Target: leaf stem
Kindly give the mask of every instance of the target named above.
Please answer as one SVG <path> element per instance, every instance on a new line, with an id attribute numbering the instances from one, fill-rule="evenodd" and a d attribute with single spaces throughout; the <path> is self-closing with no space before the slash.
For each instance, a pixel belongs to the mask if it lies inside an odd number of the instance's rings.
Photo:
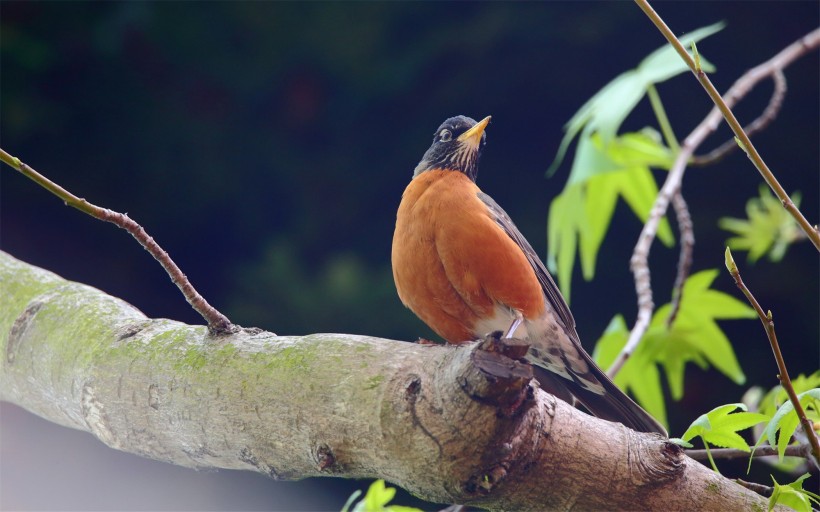
<path id="1" fill-rule="evenodd" d="M 713 469 L 717 474 L 721 474 L 717 467 L 715 462 L 712 456 L 709 446 L 709 444 L 704 441 L 704 445 L 706 454 L 709 461 Z"/>
<path id="2" fill-rule="evenodd" d="M 802 427 L 809 441 L 816 462 L 820 463 L 820 442 L 814 430 L 812 422 L 808 419 L 792 385 L 784 359 L 776 336 L 772 314 L 770 310 L 765 313 L 755 297 L 742 280 L 739 270 L 732 256 L 728 246 L 725 251 L 726 266 L 735 282 L 757 313 L 763 325 L 770 343 L 778 368 L 778 377 L 782 386 L 786 391 L 798 416 Z"/>
<path id="3" fill-rule="evenodd" d="M 647 94 L 651 105 L 659 124 L 660 128 L 669 147 L 675 153 L 679 152 L 680 145 L 675 135 L 656 88 L 653 84 L 649 84 L 647 88 Z"/>
<path id="4" fill-rule="evenodd" d="M 794 218 L 820 252 L 820 232 L 816 227 L 811 225 L 795 205 L 760 155 L 730 108 L 711 82 L 707 75 L 692 58 L 672 31 L 652 7 L 647 0 L 634 0 L 675 49 L 695 75 L 725 119 L 740 142 L 747 154 L 766 182 L 781 201 L 784 207 Z M 810 49 L 820 44 L 820 29 L 816 29 L 799 41 L 788 48 L 789 54 L 783 57 L 784 61 L 788 62 L 805 53 Z M 778 62 L 770 65 L 781 70 L 784 63 Z M 760 69 L 760 72 L 771 74 L 772 70 Z"/>

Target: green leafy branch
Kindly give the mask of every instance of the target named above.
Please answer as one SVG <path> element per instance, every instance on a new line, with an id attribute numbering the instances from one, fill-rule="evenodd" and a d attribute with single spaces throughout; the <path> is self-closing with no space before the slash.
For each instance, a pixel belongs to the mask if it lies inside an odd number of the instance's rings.
<path id="1" fill-rule="evenodd" d="M 796 469 L 796 461 L 787 461 L 782 457 L 798 457 L 805 460 L 810 454 L 810 446 L 806 444 L 788 444 L 780 447 L 776 444 L 761 444 L 768 439 L 765 430 L 769 428 L 776 429 L 781 419 L 789 417 L 795 427 L 798 423 L 796 414 L 792 406 L 773 423 L 772 420 L 784 404 L 790 404 L 788 394 L 782 386 L 778 385 L 764 393 L 760 387 L 753 387 L 744 395 L 743 402 L 750 410 L 764 415 L 767 420 L 767 425 L 755 427 L 755 435 L 759 440 L 752 449 L 751 456 L 748 450 L 743 449 L 721 448 L 711 450 L 711 455 L 716 459 L 749 458 L 749 463 L 753 458 L 762 457 L 779 456 L 779 462 L 774 464 L 782 470 L 790 472 Z M 796 393 L 801 397 L 803 393 L 820 387 L 820 369 L 809 375 L 799 375 L 791 381 Z M 685 453 L 695 460 L 708 460 L 706 450 L 690 450 Z M 820 417 L 814 407 L 806 409 L 809 418 L 815 422 L 815 430 L 820 426 Z M 793 436 L 795 430 L 791 430 L 785 438 L 781 437 L 779 441 L 786 441 Z M 801 402 L 806 406 L 810 404 L 802 397 Z"/>
<path id="2" fill-rule="evenodd" d="M 628 340 L 618 357 L 609 368 L 608 372 L 610 376 L 616 375 L 641 341 L 650 323 L 654 306 L 648 260 L 649 252 L 662 218 L 671 202 L 680 192 L 683 174 L 695 151 L 711 133 L 717 129 L 721 119 L 721 110 L 714 108 L 694 130 L 684 140 L 664 183 L 659 192 L 650 212 L 649 218 L 641 231 L 630 261 L 630 267 L 634 275 L 636 292 L 638 296 L 638 314 Z M 816 38 L 803 38 L 789 46 L 764 63 L 748 71 L 731 86 L 726 95 L 725 107 L 731 108 L 764 78 L 782 73 L 782 69 L 807 52 L 814 46 L 820 45 L 820 36 Z M 698 56 L 697 68 L 702 74 L 708 63 Z M 676 283 L 681 282 L 679 269 L 685 269 L 686 265 L 680 264 Z M 686 253 L 682 252 L 682 263 Z"/>

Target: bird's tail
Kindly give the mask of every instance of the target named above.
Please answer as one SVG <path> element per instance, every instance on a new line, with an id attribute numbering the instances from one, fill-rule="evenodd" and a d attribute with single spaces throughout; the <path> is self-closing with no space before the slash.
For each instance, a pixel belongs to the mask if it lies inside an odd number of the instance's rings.
<path id="1" fill-rule="evenodd" d="M 599 394 L 536 365 L 533 366 L 535 376 L 541 384 L 543 389 L 570 403 L 568 395 L 575 397 L 590 413 L 599 418 L 615 422 L 619 422 L 636 431 L 655 433 L 668 437 L 666 429 L 654 418 L 617 387 L 587 354 L 589 369 L 587 377 L 592 376 L 600 383 L 604 390 L 604 394 Z"/>

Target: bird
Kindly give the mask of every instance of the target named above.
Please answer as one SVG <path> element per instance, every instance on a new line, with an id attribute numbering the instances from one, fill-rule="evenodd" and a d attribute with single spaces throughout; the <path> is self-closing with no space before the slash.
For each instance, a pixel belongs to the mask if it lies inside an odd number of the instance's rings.
<path id="1" fill-rule="evenodd" d="M 490 115 L 479 121 L 460 115 L 445 120 L 434 133 L 433 141 L 414 170 L 412 179 L 403 192 L 397 214 L 391 254 L 393 276 L 400 301 L 449 344 L 461 344 L 479 339 L 491 332 L 502 331 L 504 337 L 525 340 L 530 346 L 526 356 L 542 389 L 574 405 L 578 401 L 592 414 L 600 418 L 620 423 L 636 431 L 668 435 L 664 427 L 615 385 L 597 365 L 581 344 L 572 313 L 543 262 L 501 206 L 476 185 L 479 158 L 486 143 L 486 130 Z"/>

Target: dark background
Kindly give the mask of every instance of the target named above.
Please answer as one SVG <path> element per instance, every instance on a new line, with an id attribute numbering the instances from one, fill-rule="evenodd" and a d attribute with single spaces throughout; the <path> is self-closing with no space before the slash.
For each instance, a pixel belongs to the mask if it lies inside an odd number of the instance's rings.
<path id="1" fill-rule="evenodd" d="M 440 121 L 452 115 L 493 116 L 478 183 L 504 206 L 539 253 L 545 254 L 546 211 L 565 181 L 569 160 L 552 180 L 543 177 L 561 138 L 563 124 L 596 90 L 664 43 L 659 33 L 634 4 L 628 2 L 528 3 L 155 3 L 1 2 L 0 130 L 2 147 L 79 196 L 134 217 L 168 251 L 206 298 L 237 323 L 292 335 L 333 330 L 407 340 L 433 334 L 398 302 L 390 270 L 390 247 L 396 208 L 403 190 Z M 4 509 L 339 509 L 351 491 L 367 483 L 331 479 L 276 483 L 250 472 L 196 472 L 110 450 L 89 435 L 52 425 L 9 404 L 2 404 L 0 506 Z M 123 298 L 151 316 L 201 323 L 158 265 L 124 232 L 78 213 L 8 167 L 0 171 L 1 248 L 23 260 Z M 711 78 L 724 91 L 738 76 L 819 25 L 818 2 L 659 2 L 655 7 L 678 35 L 724 19 L 728 27 L 697 46 L 719 69 Z M 809 243 L 791 248 L 782 264 L 740 262 L 744 276 L 764 306 L 774 311 L 779 335 L 792 376 L 818 369 L 818 257 Z M 818 220 L 818 55 L 816 51 L 786 70 L 790 90 L 778 120 L 754 142 L 787 191 L 802 190 L 803 211 L 812 223 Z M 715 227 L 719 216 L 743 216 L 746 199 L 756 194 L 761 178 L 740 151 L 717 166 L 689 171 L 683 184 L 697 231 L 694 270 L 722 267 L 726 234 Z M 596 279 L 585 284 L 576 271 L 571 304 L 588 350 L 616 312 L 634 322 L 635 298 L 627 262 L 641 225 L 621 203 L 601 251 Z M 716 372 L 688 367 L 684 401 L 670 405 L 671 434 L 679 436 L 696 416 L 720 404 L 738 401 L 748 385 L 775 386 L 776 368 L 761 326 L 755 321 L 723 322 L 749 380 L 741 387 Z M 711 109 L 708 98 L 691 75 L 658 86 L 679 138 L 683 138 Z M 651 257 L 656 303 L 668 302 L 677 252 L 656 244 Z M 741 121 L 750 122 L 765 104 L 772 87 L 767 82 L 735 110 Z M 645 101 L 623 127 L 633 130 L 655 122 Z M 714 286 L 737 296 L 729 276 L 723 271 Z M 730 136 L 724 127 L 702 150 L 714 147 Z M 756 478 L 768 484 L 765 467 Z"/>

